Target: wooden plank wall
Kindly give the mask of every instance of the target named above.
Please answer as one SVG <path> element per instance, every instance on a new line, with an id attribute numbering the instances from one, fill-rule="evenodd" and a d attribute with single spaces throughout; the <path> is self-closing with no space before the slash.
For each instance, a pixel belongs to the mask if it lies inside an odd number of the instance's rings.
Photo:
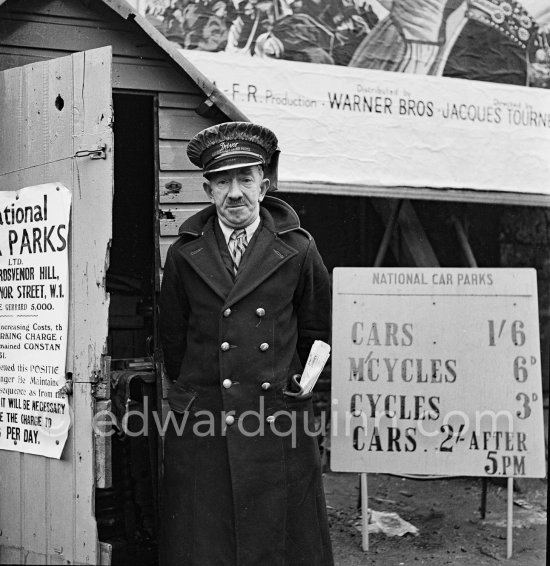
<path id="1" fill-rule="evenodd" d="M 194 109 L 202 102 L 203 96 L 164 93 L 160 93 L 158 117 L 159 123 L 159 225 L 160 238 L 159 242 L 161 266 L 163 266 L 168 248 L 173 241 L 177 239 L 178 229 L 184 220 L 208 204 L 208 198 L 204 192 L 202 172 L 193 165 L 187 157 L 186 150 L 189 141 L 197 132 L 216 123 L 214 120 L 198 116 Z"/>
<path id="2" fill-rule="evenodd" d="M 85 4 L 82 0 L 7 0 L 0 8 L 0 71 L 34 62 L 63 56 L 75 52 L 111 45 L 113 50 L 113 87 L 137 90 L 202 93 L 182 72 L 177 72 L 164 51 L 157 46 L 134 22 L 124 20 L 99 0 Z"/>
<path id="3" fill-rule="evenodd" d="M 162 271 L 169 246 L 177 239 L 179 227 L 187 218 L 207 205 L 209 201 L 202 187 L 203 182 L 202 171 L 193 166 L 187 157 L 186 148 L 191 138 L 201 130 L 217 123 L 215 120 L 202 117 L 196 114 L 195 109 L 204 99 L 204 95 L 164 93 L 159 93 L 158 100 L 159 160 L 159 206 L 158 245 L 160 262 L 157 283 L 159 291 L 162 278 Z M 164 419 L 170 409 L 166 398 L 170 385 L 167 376 L 163 375 L 162 382 L 157 385 L 160 402 L 160 409 Z"/>

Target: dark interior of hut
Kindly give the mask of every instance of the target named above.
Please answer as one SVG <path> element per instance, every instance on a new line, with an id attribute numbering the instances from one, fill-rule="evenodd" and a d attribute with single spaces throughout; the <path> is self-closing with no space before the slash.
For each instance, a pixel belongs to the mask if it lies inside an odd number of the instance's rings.
<path id="1" fill-rule="evenodd" d="M 441 267 L 470 267 L 455 227 L 458 219 L 479 267 L 497 267 L 501 265 L 499 246 L 500 219 L 508 207 L 483 204 L 474 204 L 420 200 L 410 200 L 406 208 L 401 207 L 400 220 L 391 232 L 390 242 L 379 266 L 386 267 L 417 267 L 418 254 L 425 258 L 425 248 L 429 246 Z M 329 272 L 335 267 L 373 267 L 388 223 L 387 217 L 391 209 L 399 203 L 398 199 L 376 198 L 338 195 L 304 194 L 278 191 L 275 195 L 291 204 L 298 214 L 302 226 L 312 233 Z M 412 233 L 414 241 L 409 240 Z M 403 229 L 404 224 L 409 230 Z"/>
<path id="2" fill-rule="evenodd" d="M 107 274 L 107 289 L 110 295 L 107 353 L 111 360 L 111 410 L 117 420 L 111 440 L 111 480 L 108 487 L 96 489 L 96 512 L 99 540 L 112 545 L 112 563 L 119 565 L 156 565 L 156 535 L 158 460 L 158 437 L 150 428 L 152 419 L 143 419 L 139 413 L 150 415 L 156 407 L 156 387 L 153 361 L 155 289 L 154 255 L 155 165 L 155 139 L 154 100 L 153 96 L 114 93 L 114 178 L 113 229 L 109 268 Z"/>

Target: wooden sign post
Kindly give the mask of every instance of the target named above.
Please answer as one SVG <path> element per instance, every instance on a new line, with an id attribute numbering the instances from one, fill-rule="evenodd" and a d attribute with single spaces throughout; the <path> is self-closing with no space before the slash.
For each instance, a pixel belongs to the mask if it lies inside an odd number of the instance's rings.
<path id="1" fill-rule="evenodd" d="M 545 477 L 544 439 L 536 274 L 534 269 L 412 269 L 338 268 L 334 270 L 334 298 L 333 319 L 331 468 L 335 471 L 393 473 L 448 476 Z M 511 494 L 509 508 L 509 531 L 511 536 Z M 362 513 L 368 513 L 365 499 Z M 362 486 L 366 487 L 366 476 L 362 477 Z M 364 548 L 369 542 L 364 533 Z M 511 553 L 510 535 L 507 550 Z"/>

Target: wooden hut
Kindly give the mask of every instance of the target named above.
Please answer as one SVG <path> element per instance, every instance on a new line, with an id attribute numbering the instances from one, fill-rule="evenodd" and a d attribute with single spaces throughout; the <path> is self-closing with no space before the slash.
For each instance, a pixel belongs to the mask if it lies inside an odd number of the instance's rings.
<path id="1" fill-rule="evenodd" d="M 148 401 L 160 407 L 162 396 L 153 361 L 156 321 L 155 295 L 158 290 L 163 257 L 182 220 L 204 204 L 201 175 L 188 161 L 185 151 L 188 140 L 203 127 L 226 121 L 247 118 L 163 36 L 123 0 L 0 0 L 0 190 L 12 190 L 48 182 L 61 182 L 73 192 L 70 244 L 70 293 L 68 349 L 66 371 L 74 387 L 70 403 L 75 416 L 61 460 L 7 451 L 0 452 L 0 563 L 109 564 L 117 540 L 129 564 L 156 562 L 153 540 L 145 558 L 130 540 L 140 529 L 136 518 L 146 505 L 155 503 L 117 492 L 117 481 L 136 486 L 136 468 L 149 479 L 140 493 L 155 492 L 160 449 L 155 442 L 111 446 L 111 440 L 92 433 L 93 414 L 116 403 L 108 398 L 113 369 L 125 376 L 121 394 L 127 408 Z M 143 527 L 141 533 L 154 531 L 154 512 Z M 139 371 L 144 379 L 131 381 L 128 372 Z M 150 454 L 148 460 L 130 460 L 137 454 Z M 111 466 L 111 457 L 118 459 L 119 473 Z M 112 544 L 103 544 L 110 528 Z M 110 481 L 118 473 L 120 480 Z"/>

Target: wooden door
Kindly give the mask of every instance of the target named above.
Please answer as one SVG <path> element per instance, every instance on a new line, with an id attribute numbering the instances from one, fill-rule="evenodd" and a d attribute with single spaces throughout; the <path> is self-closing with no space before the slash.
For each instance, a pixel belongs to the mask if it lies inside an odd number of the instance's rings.
<path id="1" fill-rule="evenodd" d="M 95 470 L 92 421 L 95 405 L 93 394 L 94 382 L 99 374 L 108 329 L 108 297 L 105 286 L 112 218 L 113 160 L 111 65 L 111 48 L 107 47 L 0 72 L 0 190 L 12 190 L 48 182 L 61 182 L 72 191 L 72 205 L 69 249 L 70 283 L 69 331 L 66 370 L 72 374 L 74 386 L 69 402 L 73 411 L 73 425 L 60 460 L 0 450 L 0 563 L 43 564 L 97 564 L 101 561 L 94 510 Z M 85 151 L 105 148 L 104 157 L 91 154 Z"/>

